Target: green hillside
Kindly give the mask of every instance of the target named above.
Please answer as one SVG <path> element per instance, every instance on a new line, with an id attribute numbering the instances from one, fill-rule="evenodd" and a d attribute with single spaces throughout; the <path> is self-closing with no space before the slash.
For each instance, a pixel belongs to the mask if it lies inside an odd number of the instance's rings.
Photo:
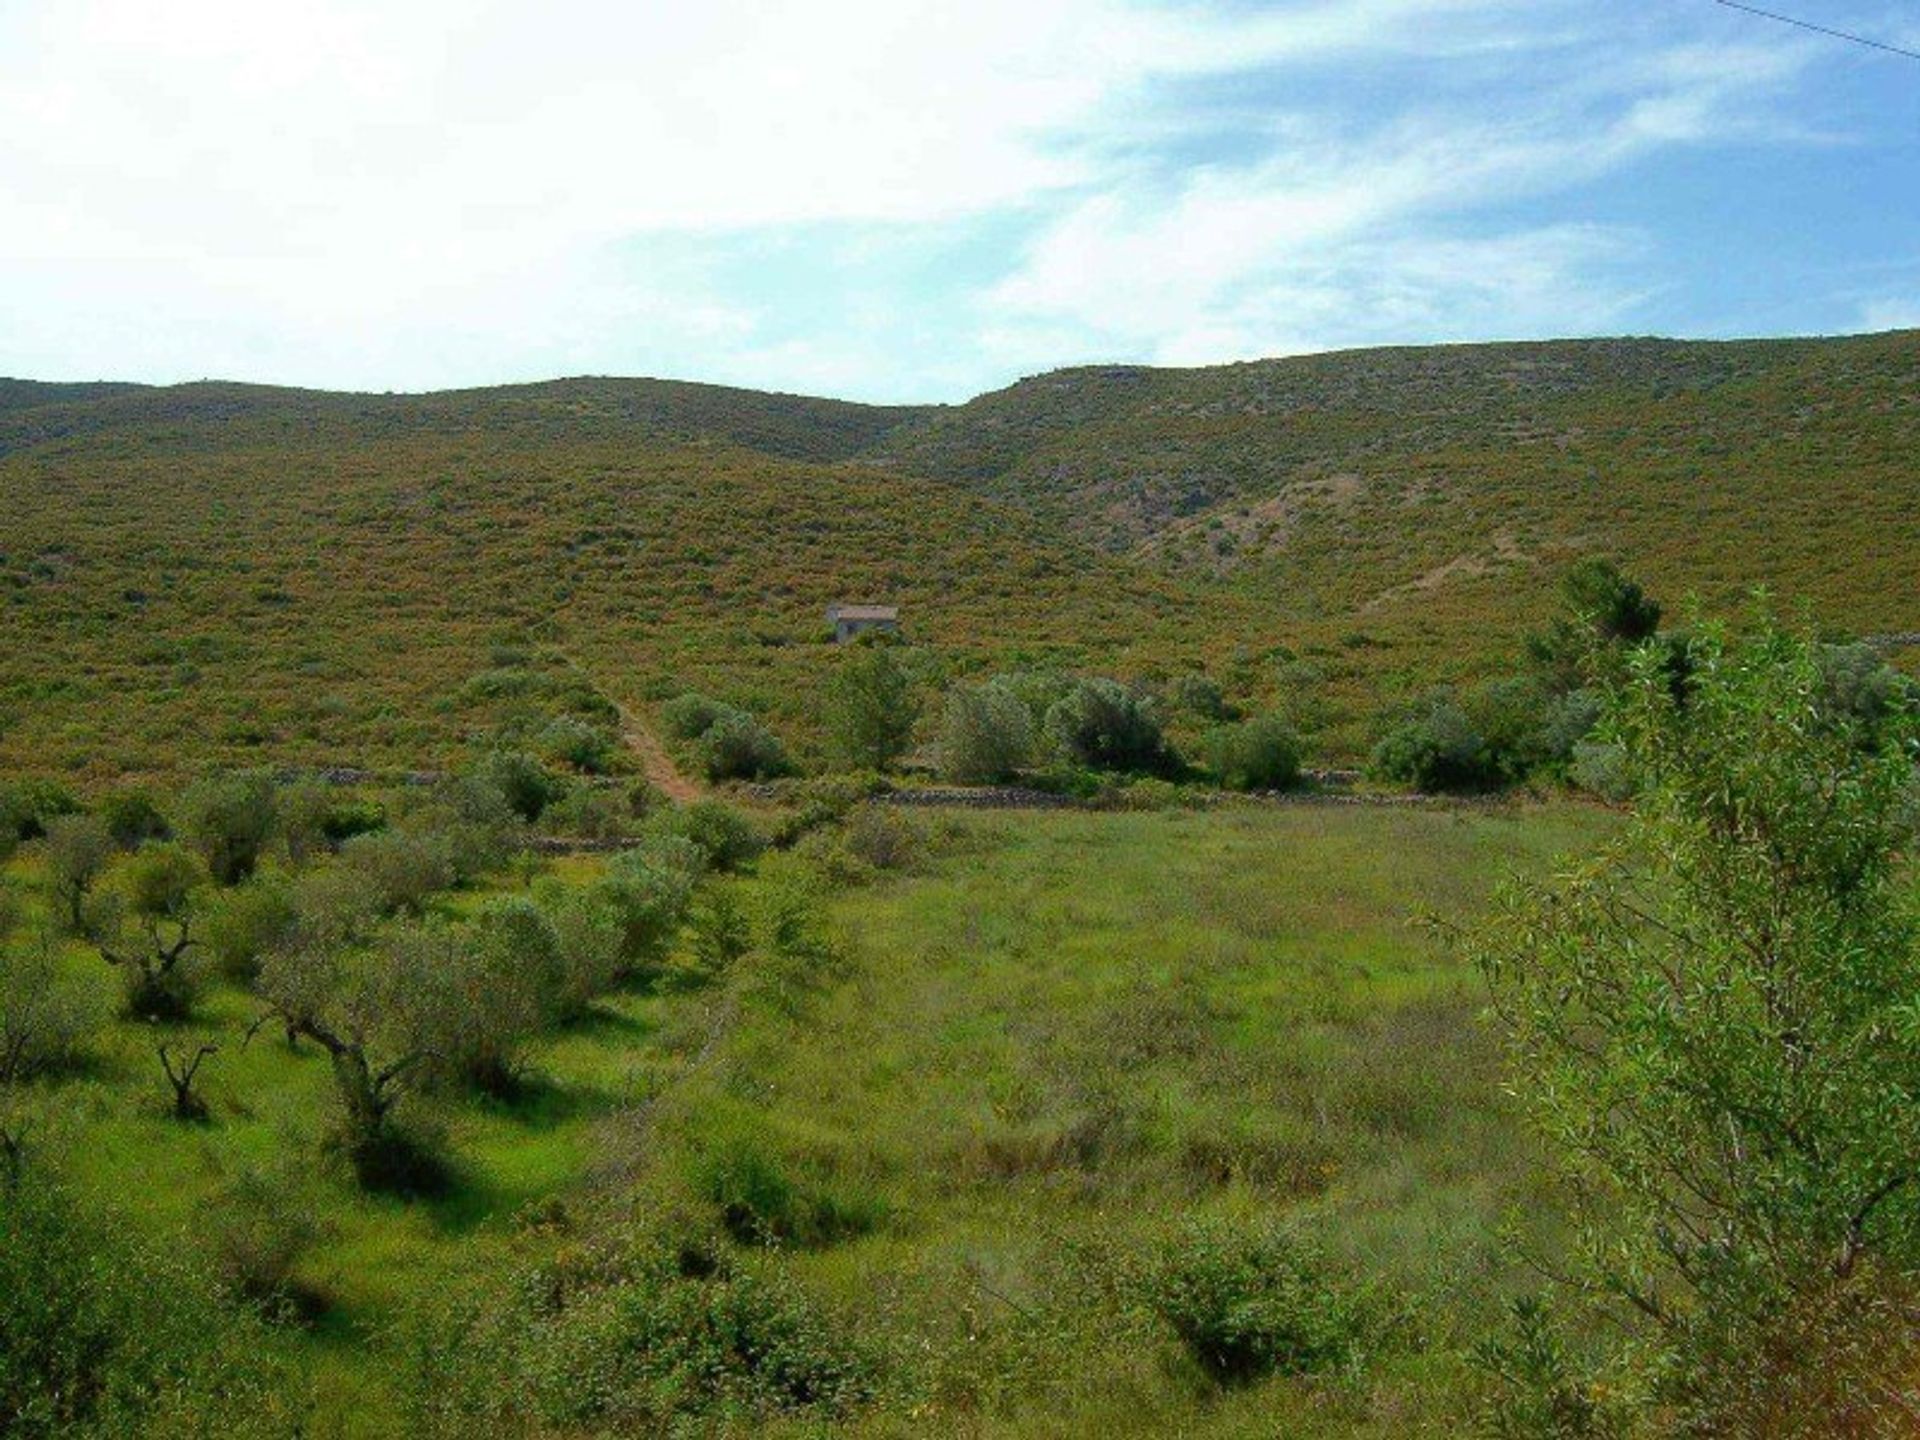
<path id="1" fill-rule="evenodd" d="M 837 598 L 894 600 L 946 670 L 1051 661 L 1141 678 L 1203 664 L 1245 700 L 1265 700 L 1285 655 L 1312 660 L 1344 717 L 1329 743 L 1351 753 L 1377 707 L 1417 687 L 1500 664 L 1573 557 L 1607 553 L 1675 607 L 1692 593 L 1720 609 L 1757 584 L 1810 603 L 1823 623 L 1864 633 L 1920 630 L 1912 576 L 1920 545 L 1920 332 L 1847 339 L 1714 344 L 1629 340 L 1367 351 L 1189 370 L 1106 367 L 1053 372 L 955 407 L 876 407 L 665 381 L 589 379 L 423 395 L 350 395 L 217 383 L 154 387 L 0 382 L 0 615 L 0 768 L 165 771 L 193 758 L 408 766 L 444 761 L 490 715 L 468 702 L 493 646 L 537 646 L 580 663 L 603 692 L 632 704 L 697 683 L 768 715 L 806 750 L 828 661 L 820 615 Z"/>
<path id="2" fill-rule="evenodd" d="M 1312 626 L 1319 621 L 1441 655 L 1474 654 L 1488 627 L 1505 636 L 1539 605 L 1559 568 L 1580 552 L 1608 552 L 1673 600 L 1694 592 L 1718 606 L 1760 583 L 1811 602 L 1829 623 L 1870 632 L 1920 628 L 1912 585 L 1920 496 L 1920 333 L 1902 332 L 1861 338 L 1723 343 L 1616 340 L 1365 351 L 1188 370 L 1106 367 L 1045 374 L 895 432 L 886 445 L 899 464 L 1027 506 L 1102 547 L 1169 571 L 1219 576 L 1260 595 L 1275 619 Z"/>

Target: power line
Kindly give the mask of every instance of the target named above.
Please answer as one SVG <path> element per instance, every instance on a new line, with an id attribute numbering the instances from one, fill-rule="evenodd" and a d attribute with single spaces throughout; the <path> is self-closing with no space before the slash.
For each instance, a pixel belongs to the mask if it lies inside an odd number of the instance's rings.
<path id="1" fill-rule="evenodd" d="M 1722 6 L 1826 36 L 1838 39 L 1913 60 L 1920 60 L 1920 52 L 1767 10 L 1733 0 L 1713 0 Z"/>

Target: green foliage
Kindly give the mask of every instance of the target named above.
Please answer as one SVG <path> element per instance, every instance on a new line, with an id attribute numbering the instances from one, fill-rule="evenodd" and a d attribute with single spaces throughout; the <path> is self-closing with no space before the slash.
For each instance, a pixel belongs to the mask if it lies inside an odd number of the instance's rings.
<path id="1" fill-rule="evenodd" d="M 252 880 L 218 893 L 207 906 L 200 932 L 208 954 L 218 972 L 230 981 L 247 985 L 256 977 L 265 955 L 292 936 L 299 917 L 294 885 L 282 877 L 257 874 Z"/>
<path id="2" fill-rule="evenodd" d="M 907 752 L 921 710 L 911 675 L 894 646 L 858 646 L 841 665 L 830 686 L 827 697 L 827 730 L 833 752 L 847 769 L 885 772 Z"/>
<path id="3" fill-rule="evenodd" d="M 548 759 L 587 774 L 605 774 L 611 767 L 618 748 L 616 739 L 602 728 L 577 718 L 564 716 L 551 721 L 539 734 L 538 743 L 540 750 Z M 530 815 L 523 818 L 535 819 L 538 815 Z"/>
<path id="4" fill-rule="evenodd" d="M 1578 1364 L 1550 1313 L 1539 1300 L 1529 1297 L 1515 1302 L 1510 1333 L 1487 1341 L 1476 1351 L 1479 1362 L 1494 1377 L 1495 1387 L 1482 1414 L 1482 1428 L 1491 1440 L 1614 1440 L 1630 1433 L 1631 1412 Z"/>
<path id="5" fill-rule="evenodd" d="M 341 847 L 338 865 L 358 878 L 370 905 L 381 914 L 420 913 L 431 894 L 451 888 L 462 878 L 455 857 L 452 839 L 443 830 L 410 828 L 403 830 L 381 831 L 355 836 Z"/>
<path id="6" fill-rule="evenodd" d="M 252 875 L 276 822 L 275 792 L 270 776 L 258 771 L 211 775 L 191 784 L 177 799 L 176 828 L 181 838 L 199 854 L 216 883 L 228 886 Z"/>
<path id="7" fill-rule="evenodd" d="M 665 731 L 674 738 L 684 741 L 697 740 L 721 719 L 742 713 L 736 709 L 697 693 L 687 692 L 660 706 L 659 717 Z"/>
<path id="8" fill-rule="evenodd" d="M 301 1424 L 297 1391 L 272 1366 L 250 1317 L 220 1308 L 203 1278 L 170 1249 L 137 1239 L 129 1227 L 87 1212 L 59 1185 L 35 1176 L 0 1189 L 0 1376 L 0 1431 L 17 1440 L 82 1440 L 87 1437 L 289 1434 Z"/>
<path id="9" fill-rule="evenodd" d="M 1162 734 L 1159 722 L 1146 698 L 1110 679 L 1081 679 L 1047 709 L 1044 728 L 1048 743 L 1069 763 L 1096 770 L 1165 773 L 1178 763 Z"/>
<path id="10" fill-rule="evenodd" d="M 1236 719 L 1218 682 L 1202 674 L 1186 673 L 1176 677 L 1167 687 L 1167 702 L 1178 710 L 1206 722 L 1220 724 Z"/>
<path id="11" fill-rule="evenodd" d="M 1615 848 L 1545 892 L 1514 894 L 1478 952 L 1511 1031 L 1526 1100 L 1581 1198 L 1583 1277 L 1645 1331 L 1665 1397 L 1696 1425 L 1737 1433 L 1799 1434 L 1872 1425 L 1878 1386 L 1914 1361 L 1903 1309 L 1920 1275 L 1920 1120 L 1909 1098 L 1920 1089 L 1920 1036 L 1911 998 L 1920 992 L 1920 936 L 1905 870 L 1913 773 L 1908 725 L 1879 750 L 1862 750 L 1851 726 L 1832 723 L 1819 652 L 1812 642 L 1764 622 L 1743 640 L 1706 626 L 1689 639 L 1683 685 L 1658 649 L 1636 652 L 1600 731 L 1622 754 L 1638 800 L 1632 828 Z"/>
<path id="12" fill-rule="evenodd" d="M 603 1262 L 593 1268 L 550 1266 L 521 1286 L 519 1303 L 457 1321 L 425 1344 L 416 1429 L 433 1436 L 537 1430 L 654 1433 L 755 1430 L 783 1418 L 818 1424 L 846 1415 L 874 1394 L 879 1364 L 873 1351 L 850 1336 L 844 1324 L 770 1266 L 737 1261 L 703 1242 L 651 1246 L 631 1262 Z"/>
<path id="13" fill-rule="evenodd" d="M 1194 1360 L 1212 1379 L 1225 1384 L 1243 1383 L 1272 1374 L 1311 1374 L 1349 1366 L 1382 1330 L 1385 1314 L 1380 1297 L 1330 1264 L 1313 1244 L 1297 1233 L 1279 1229 L 1249 1231 L 1215 1224 L 1194 1226 L 1168 1248 L 1153 1268 L 1142 1298 L 1173 1330 Z"/>
<path id="14" fill-rule="evenodd" d="M 753 933 L 749 917 L 730 888 L 718 886 L 706 889 L 698 898 L 689 915 L 690 948 L 694 974 L 703 979 L 714 979 L 724 974 L 753 948 Z"/>
<path id="15" fill-rule="evenodd" d="M 1298 734 L 1289 723 L 1277 716 L 1263 716 L 1234 725 L 1218 727 L 1206 736 L 1206 762 L 1222 787 L 1242 791 L 1287 789 L 1299 781 L 1302 745 Z"/>
<path id="16" fill-rule="evenodd" d="M 1876 750 L 1895 740 L 1911 726 L 1913 717 L 1920 708 L 1920 683 L 1889 666 L 1877 650 L 1865 644 L 1821 645 L 1815 657 L 1821 673 L 1823 711 L 1834 722 L 1848 729 L 1864 749 Z"/>
<path id="17" fill-rule="evenodd" d="M 1504 781 L 1505 771 L 1470 717 L 1451 696 L 1441 692 L 1429 698 L 1383 735 L 1372 753 L 1371 770 L 1381 778 L 1411 785 L 1426 792 L 1482 790 L 1495 787 Z"/>
<path id="18" fill-rule="evenodd" d="M 1608 658 L 1652 638 L 1658 629 L 1663 609 L 1609 560 L 1591 556 L 1573 565 L 1560 579 L 1561 613 L 1546 631 L 1529 637 L 1529 650 L 1536 661 L 1559 680 L 1562 689 L 1573 688 L 1585 676 L 1608 664 Z"/>
<path id="19" fill-rule="evenodd" d="M 734 1240 L 747 1245 L 826 1246 L 871 1232 L 882 1219 L 881 1209 L 869 1196 L 849 1196 L 796 1176 L 768 1137 L 745 1125 L 733 1125 L 707 1140 L 695 1164 L 695 1182 L 701 1194 L 716 1208 L 721 1225 Z"/>
<path id="20" fill-rule="evenodd" d="M 657 973 L 684 920 L 699 877 L 709 865 L 709 852 L 685 835 L 658 832 L 643 845 L 616 855 L 591 891 L 594 902 L 605 907 L 617 936 L 618 975 L 647 979 Z"/>
<path id="21" fill-rule="evenodd" d="M 479 783 L 499 792 L 510 809 L 524 821 L 531 823 L 538 821 L 549 806 L 565 797 L 570 788 L 562 777 L 549 773 L 531 756 L 516 751 L 495 750 L 485 756 L 473 769 L 474 776 Z"/>
<path id="22" fill-rule="evenodd" d="M 774 779 L 792 772 L 793 764 L 782 742 L 758 720 L 741 712 L 731 712 L 720 717 L 704 730 L 696 742 L 702 765 L 709 781 Z"/>
<path id="23" fill-rule="evenodd" d="M 13 843 L 43 837 L 48 822 L 59 817 L 78 813 L 81 808 L 80 802 L 67 787 L 55 781 L 33 777 L 29 777 L 0 786 L 0 834 Z"/>
<path id="24" fill-rule="evenodd" d="M 720 801 L 697 801 L 689 805 L 665 811 L 649 822 L 649 830 L 654 836 L 679 838 L 691 842 L 704 855 L 708 868 L 723 872 L 737 870 L 757 857 L 765 849 L 765 840 L 749 817 L 741 811 Z"/>
<path id="25" fill-rule="evenodd" d="M 171 831 L 164 814 L 150 792 L 142 789 L 117 789 L 104 796 L 97 807 L 97 812 L 118 846 L 129 851 L 151 840 L 162 840 L 170 837 Z"/>
<path id="26" fill-rule="evenodd" d="M 656 967 L 672 932 L 671 907 L 661 904 L 641 881 L 630 875 L 622 882 L 585 887 L 546 883 L 537 893 L 537 900 L 551 929 L 553 978 L 550 1005 L 559 1019 L 574 1020 L 586 1014 L 593 1000 L 613 988 L 625 976 Z"/>
<path id="27" fill-rule="evenodd" d="M 51 943 L 34 946 L 8 946 L 8 921 L 0 914 L 0 1089 L 69 1067 L 105 1018 L 91 991 L 61 969 Z M 8 897 L 0 891 L 0 913 L 7 907 Z"/>
<path id="28" fill-rule="evenodd" d="M 77 934 L 84 930 L 84 906 L 115 852 L 114 838 L 106 823 L 94 816 L 83 813 L 57 817 L 47 821 L 44 848 L 46 871 L 57 914 L 68 929 Z"/>
<path id="29" fill-rule="evenodd" d="M 939 749 L 941 769 L 946 778 L 964 784 L 988 784 L 1006 782 L 1032 762 L 1036 727 L 1031 709 L 1010 684 L 1000 680 L 983 684 L 955 686 L 946 697 Z"/>

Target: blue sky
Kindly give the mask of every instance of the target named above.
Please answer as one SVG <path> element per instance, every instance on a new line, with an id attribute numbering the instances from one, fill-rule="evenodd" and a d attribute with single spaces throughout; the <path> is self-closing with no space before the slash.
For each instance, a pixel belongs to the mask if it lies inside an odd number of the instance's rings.
<path id="1" fill-rule="evenodd" d="M 1920 66 L 1696 0 L 1352 0 L 1147 5 L 1129 0 L 893 0 L 853 3 L 412 0 L 0 0 L 0 375 L 169 381 L 211 376 L 356 389 L 425 389 L 587 373 L 664 375 L 876 400 L 955 400 L 1053 366 L 1094 361 L 1198 364 L 1359 345 L 1626 333 L 1732 336 L 1920 327 Z M 1778 0 L 1804 18 L 1920 49 L 1920 9 L 1907 0 Z"/>

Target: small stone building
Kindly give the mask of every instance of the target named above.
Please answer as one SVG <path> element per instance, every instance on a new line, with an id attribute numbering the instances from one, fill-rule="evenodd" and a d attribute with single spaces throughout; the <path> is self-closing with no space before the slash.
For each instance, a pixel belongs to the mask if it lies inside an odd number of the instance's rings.
<path id="1" fill-rule="evenodd" d="M 899 630 L 899 612 L 897 607 L 876 605 L 834 604 L 827 608 L 827 619 L 834 628 L 836 643 L 845 643 L 866 632 L 877 631 L 892 633 Z"/>

